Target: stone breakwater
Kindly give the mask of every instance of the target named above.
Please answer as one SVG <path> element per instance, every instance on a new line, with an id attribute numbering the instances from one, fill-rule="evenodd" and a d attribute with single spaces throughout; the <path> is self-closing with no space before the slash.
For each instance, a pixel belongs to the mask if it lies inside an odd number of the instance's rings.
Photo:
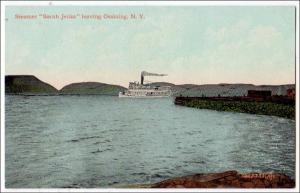
<path id="1" fill-rule="evenodd" d="M 249 173 L 241 174 L 236 171 L 225 171 L 227 172 L 217 173 L 198 174 L 180 177 L 168 179 L 151 185 L 150 188 L 295 188 L 295 181 L 289 177 L 283 174 L 273 173 Z"/>
<path id="2" fill-rule="evenodd" d="M 284 96 L 273 96 L 271 97 L 263 98 L 241 97 L 176 97 L 174 103 L 178 105 L 196 108 L 203 109 L 208 109 L 220 111 L 224 111 L 244 113 L 264 115 L 275 116 L 287 118 L 291 119 L 295 119 L 295 100 Z"/>

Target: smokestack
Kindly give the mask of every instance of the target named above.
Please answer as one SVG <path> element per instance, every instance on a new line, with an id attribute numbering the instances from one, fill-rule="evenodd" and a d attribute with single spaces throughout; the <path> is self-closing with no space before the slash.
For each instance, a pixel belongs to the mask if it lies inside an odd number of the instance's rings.
<path id="1" fill-rule="evenodd" d="M 141 76 L 141 83 L 143 86 L 144 77 L 142 73 Z"/>

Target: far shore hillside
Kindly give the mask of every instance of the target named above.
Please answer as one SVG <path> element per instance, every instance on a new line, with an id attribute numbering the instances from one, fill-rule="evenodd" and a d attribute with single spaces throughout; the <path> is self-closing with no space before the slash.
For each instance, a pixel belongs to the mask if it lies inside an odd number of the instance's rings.
<path id="1" fill-rule="evenodd" d="M 33 95 L 108 95 L 117 96 L 119 92 L 126 90 L 127 89 L 122 86 L 96 82 L 84 82 L 74 83 L 64 86 L 61 90 L 57 90 L 56 88 L 32 75 L 7 75 L 5 78 L 5 93 L 8 94 Z M 229 96 L 246 96 L 249 89 L 250 90 L 270 90 L 272 93 L 272 95 L 286 95 L 287 89 L 295 89 L 295 84 L 275 85 L 264 85 L 242 84 L 228 84 L 224 83 L 218 84 L 203 84 L 205 85 L 188 84 L 176 85 L 171 83 L 163 82 L 150 83 L 156 86 L 171 86 L 173 96 L 206 96 L 204 97 L 220 96 L 224 97 Z"/>

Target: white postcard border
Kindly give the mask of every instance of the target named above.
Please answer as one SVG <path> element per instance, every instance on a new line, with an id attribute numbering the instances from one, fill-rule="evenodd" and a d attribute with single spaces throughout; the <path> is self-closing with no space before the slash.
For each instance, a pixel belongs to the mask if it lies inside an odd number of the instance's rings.
<path id="1" fill-rule="evenodd" d="M 299 190 L 299 3 L 296 1 L 146 1 L 73 1 L 2 1 L 1 4 L 1 190 L 0 192 L 298 192 Z M 129 189 L 106 188 L 104 189 L 71 189 L 67 188 L 61 189 L 6 189 L 5 186 L 5 116 L 5 91 L 4 87 L 5 71 L 5 7 L 10 6 L 84 6 L 82 5 L 89 6 L 160 6 L 295 6 L 296 8 L 296 59 L 295 63 L 296 73 L 296 143 L 296 158 L 295 179 L 296 187 L 293 189 L 223 189 Z"/>

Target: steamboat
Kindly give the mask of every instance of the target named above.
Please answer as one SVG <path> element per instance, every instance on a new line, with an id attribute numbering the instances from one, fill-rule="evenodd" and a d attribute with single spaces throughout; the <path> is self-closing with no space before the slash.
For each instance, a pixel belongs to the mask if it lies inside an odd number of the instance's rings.
<path id="1" fill-rule="evenodd" d="M 145 76 L 167 76 L 167 74 L 163 74 L 151 73 L 144 71 L 142 71 L 141 74 L 141 81 L 140 83 L 135 81 L 136 82 L 130 82 L 127 90 L 122 92 L 119 92 L 119 97 L 140 98 L 153 98 L 170 97 L 172 93 L 171 91 L 171 87 L 169 86 L 157 86 L 149 84 L 144 84 L 144 80 Z"/>

